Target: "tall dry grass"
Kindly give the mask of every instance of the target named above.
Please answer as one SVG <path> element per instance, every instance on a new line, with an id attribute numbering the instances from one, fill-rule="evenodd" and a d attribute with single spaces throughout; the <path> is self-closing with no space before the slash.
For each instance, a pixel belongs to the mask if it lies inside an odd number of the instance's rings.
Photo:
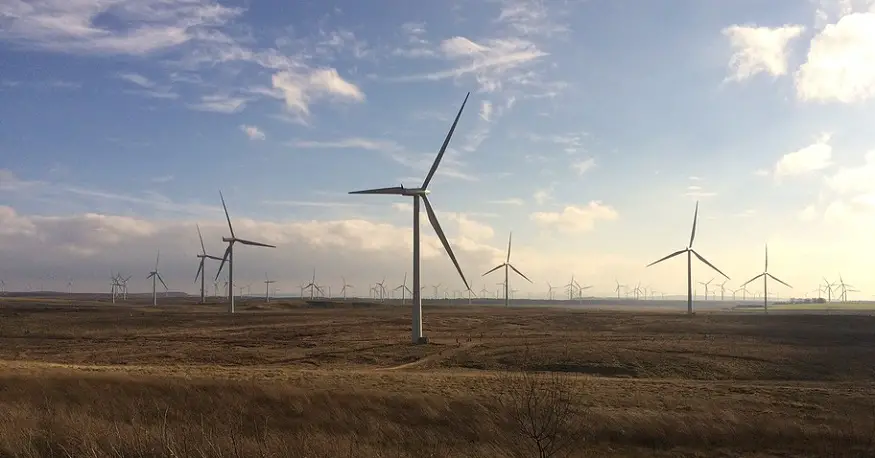
<path id="1" fill-rule="evenodd" d="M 460 393 L 453 397 L 401 394 L 390 391 L 303 391 L 292 386 L 251 382 L 81 375 L 0 376 L 0 457 L 115 457 L 217 457 L 517 457 L 527 444 L 513 420 L 520 403 L 501 404 L 495 400 L 498 393 L 513 393 L 507 378 L 497 377 L 493 394 L 477 396 Z M 871 426 L 855 418 L 851 429 L 839 422 L 827 426 L 777 414 L 744 415 L 729 409 L 680 414 L 649 409 L 620 409 L 598 404 L 586 391 L 586 383 L 567 382 L 571 414 L 563 427 L 571 428 L 575 442 L 568 447 L 571 456 L 801 456 L 872 457 Z"/>

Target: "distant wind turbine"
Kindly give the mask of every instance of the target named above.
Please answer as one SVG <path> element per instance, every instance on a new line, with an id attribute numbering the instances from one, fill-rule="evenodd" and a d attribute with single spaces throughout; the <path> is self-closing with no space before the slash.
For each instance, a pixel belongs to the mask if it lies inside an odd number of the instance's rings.
<path id="1" fill-rule="evenodd" d="M 393 291 L 401 290 L 401 305 L 403 306 L 405 302 L 405 292 L 409 292 L 413 294 L 411 290 L 406 286 L 406 279 L 407 275 L 405 272 L 404 276 L 403 283 L 395 288 L 394 289 Z"/>
<path id="2" fill-rule="evenodd" d="M 274 280 L 270 280 L 268 277 L 267 273 L 265 273 L 265 280 L 264 282 L 266 286 L 265 297 L 265 302 L 268 303 L 270 302 L 270 285 L 277 282 Z"/>
<path id="3" fill-rule="evenodd" d="M 238 242 L 244 245 L 267 247 L 272 248 L 276 246 L 263 243 L 240 239 L 235 236 L 228 211 L 222 194 L 220 190 L 220 196 L 228 224 L 231 237 L 222 237 L 223 241 L 228 243 L 219 268 L 217 272 L 216 279 L 218 279 L 226 260 L 229 266 L 228 275 L 229 313 L 235 313 L 235 306 L 233 288 L 233 245 Z"/>
<path id="4" fill-rule="evenodd" d="M 195 281 L 196 282 L 199 276 L 201 280 L 200 297 L 200 303 L 205 303 L 205 260 L 210 259 L 222 261 L 222 258 L 210 255 L 207 254 L 201 232 L 198 225 L 196 224 L 197 231 L 202 249 L 201 253 L 196 255 L 199 259 L 199 266 L 196 274 Z"/>
<path id="5" fill-rule="evenodd" d="M 148 275 L 147 279 L 152 278 L 152 292 L 153 306 L 157 304 L 157 287 L 156 280 L 160 281 L 164 287 L 166 292 L 168 288 L 166 284 L 160 274 L 158 267 L 159 266 L 160 250 L 156 256 L 155 269 Z"/>
<path id="6" fill-rule="evenodd" d="M 469 97 L 470 91 L 466 97 L 425 179 L 419 188 L 404 188 L 403 186 L 350 192 L 350 194 L 381 194 L 407 196 L 413 198 L 413 301 L 412 324 L 412 341 L 416 344 L 428 342 L 422 332 L 422 308 L 420 262 L 420 201 L 425 204 L 427 216 L 435 232 L 441 241 L 444 248 L 455 266 L 467 289 L 471 289 L 442 229 L 427 196 L 429 193 L 428 186 L 435 174 L 442 158 L 447 148 Z"/>
<path id="7" fill-rule="evenodd" d="M 346 300 L 347 296 L 347 289 L 350 288 L 354 288 L 353 285 L 347 284 L 347 283 L 344 277 L 342 277 L 342 286 L 341 293 L 344 300 Z"/>
<path id="8" fill-rule="evenodd" d="M 776 281 L 792 289 L 790 285 L 777 278 L 768 272 L 768 254 L 767 243 L 765 246 L 765 267 L 764 272 L 756 276 L 750 280 L 741 285 L 743 287 L 757 279 L 761 277 L 763 278 L 764 286 L 764 292 L 763 296 L 764 300 L 764 312 L 768 314 L 768 278 L 771 278 Z"/>
<path id="9" fill-rule="evenodd" d="M 504 267 L 505 278 L 504 282 L 505 296 L 505 306 L 509 308 L 509 269 L 511 269 L 519 275 L 531 283 L 533 282 L 509 262 L 511 253 L 512 232 L 510 233 L 507 253 L 506 262 L 497 266 L 482 275 L 485 276 L 492 272 Z"/>
<path id="10" fill-rule="evenodd" d="M 715 278 L 712 277 L 708 282 L 697 282 L 700 284 L 704 286 L 705 288 L 705 300 L 709 300 L 709 287 L 711 283 Z"/>
<path id="11" fill-rule="evenodd" d="M 684 249 L 680 250 L 662 258 L 646 266 L 649 267 L 676 256 L 687 253 L 687 273 L 688 295 L 688 314 L 693 314 L 693 299 L 692 266 L 692 255 L 695 255 L 699 260 L 713 269 L 722 275 L 727 279 L 731 279 L 729 277 L 700 255 L 692 248 L 696 232 L 696 228 L 698 208 L 698 201 L 696 204 L 694 218 L 689 246 Z"/>

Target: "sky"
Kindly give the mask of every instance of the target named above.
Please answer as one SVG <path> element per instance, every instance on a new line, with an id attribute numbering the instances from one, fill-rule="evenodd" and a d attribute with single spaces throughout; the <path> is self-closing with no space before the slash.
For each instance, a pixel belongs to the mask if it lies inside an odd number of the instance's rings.
<path id="1" fill-rule="evenodd" d="M 505 259 L 509 233 L 513 233 L 512 263 L 534 282 L 511 276 L 518 297 L 541 297 L 573 277 L 596 295 L 613 295 L 616 284 L 641 285 L 671 295 L 685 293 L 686 264 L 681 256 L 649 268 L 647 264 L 688 245 L 695 204 L 700 202 L 695 250 L 728 275 L 727 291 L 762 272 L 764 244 L 769 244 L 769 272 L 794 287 L 769 286 L 783 297 L 814 296 L 824 277 L 853 285 L 852 300 L 875 296 L 873 248 L 875 212 L 875 1 L 717 0 L 590 1 L 580 0 L 448 0 L 443 2 L 227 0 L 0 0 L 0 278 L 8 291 L 40 290 L 108 291 L 111 271 L 131 276 L 131 292 L 150 291 L 148 276 L 160 249 L 160 271 L 171 290 L 195 293 L 199 224 L 209 253 L 221 257 L 228 232 L 218 193 L 223 192 L 237 236 L 278 246 L 274 249 L 238 245 L 235 249 L 235 282 L 263 292 L 266 274 L 280 294 L 295 294 L 313 276 L 336 293 L 346 280 L 351 294 L 366 295 L 370 284 L 383 280 L 393 289 L 412 271 L 412 198 L 347 194 L 358 189 L 421 184 L 467 92 L 471 94 L 441 166 L 430 186 L 430 200 L 474 293 L 494 289 L 502 274 L 481 275 Z M 438 282 L 451 292 L 466 289 L 422 212 L 422 275 L 427 297 Z M 694 282 L 705 282 L 720 275 L 694 261 Z M 209 291 L 219 263 L 207 263 Z"/>

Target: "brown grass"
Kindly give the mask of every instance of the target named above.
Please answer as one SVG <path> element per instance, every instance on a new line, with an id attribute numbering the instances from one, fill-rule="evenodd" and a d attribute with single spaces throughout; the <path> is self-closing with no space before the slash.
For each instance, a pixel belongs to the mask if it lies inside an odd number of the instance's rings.
<path id="1" fill-rule="evenodd" d="M 486 308 L 426 307 L 424 324 L 433 344 L 410 346 L 408 307 L 347 307 L 312 309 L 293 303 L 278 303 L 255 311 L 252 303 L 233 317 L 220 312 L 224 305 L 157 308 L 76 304 L 67 306 L 6 303 L 0 312 L 0 457 L 86 456 L 99 457 L 298 457 L 513 456 L 522 448 L 510 404 L 497 401 L 519 388 L 517 371 L 542 370 L 568 373 L 575 456 L 873 456 L 872 365 L 875 355 L 875 318 L 862 316 L 789 316 L 632 314 Z"/>

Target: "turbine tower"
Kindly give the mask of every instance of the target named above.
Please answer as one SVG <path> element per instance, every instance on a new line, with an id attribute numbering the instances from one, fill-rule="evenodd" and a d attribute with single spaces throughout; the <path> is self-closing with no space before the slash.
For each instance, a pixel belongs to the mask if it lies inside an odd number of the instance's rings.
<path id="1" fill-rule="evenodd" d="M 223 241 L 228 243 L 215 279 L 217 280 L 226 261 L 229 265 L 228 278 L 229 313 L 235 313 L 235 307 L 233 287 L 233 247 L 236 242 L 246 245 L 276 248 L 272 245 L 237 238 L 234 233 L 230 218 L 221 190 L 220 196 L 228 224 L 231 237 L 222 237 Z"/>
<path id="2" fill-rule="evenodd" d="M 743 287 L 757 279 L 762 277 L 764 282 L 764 292 L 763 296 L 764 300 L 764 312 L 768 314 L 768 278 L 771 278 L 776 281 L 792 289 L 790 285 L 782 281 L 774 276 L 768 272 L 768 254 L 767 243 L 765 246 L 765 267 L 764 272 L 756 276 L 750 280 L 741 285 Z"/>
<path id="3" fill-rule="evenodd" d="M 197 231 L 202 248 L 202 253 L 196 255 L 199 259 L 199 266 L 196 274 L 195 281 L 196 283 L 199 276 L 201 280 L 200 297 L 200 302 L 201 304 L 205 303 L 205 259 L 221 260 L 223 259 L 221 258 L 207 254 L 201 232 L 198 225 L 196 224 Z"/>
<path id="4" fill-rule="evenodd" d="M 694 218 L 689 246 L 684 249 L 680 250 L 651 263 L 645 267 L 649 267 L 676 256 L 687 253 L 687 274 L 688 296 L 688 314 L 693 314 L 693 297 L 692 274 L 692 255 L 695 255 L 699 260 L 719 273 L 729 280 L 730 278 L 699 254 L 692 248 L 696 232 L 696 228 L 698 208 L 698 201 L 696 204 Z"/>
<path id="5" fill-rule="evenodd" d="M 482 276 L 485 276 L 492 272 L 504 267 L 505 281 L 504 279 L 505 299 L 505 306 L 509 308 L 509 269 L 511 269 L 519 275 L 531 283 L 533 282 L 509 262 L 510 259 L 512 236 L 512 231 L 509 236 L 508 251 L 507 253 L 506 262 L 497 266 L 483 274 Z"/>
<path id="6" fill-rule="evenodd" d="M 470 94 L 470 91 L 466 96 L 460 109 L 422 185 L 418 188 L 395 187 L 354 191 L 349 194 L 376 194 L 399 195 L 413 198 L 413 285 L 412 340 L 415 344 L 428 342 L 422 332 L 422 306 L 420 265 L 420 201 L 425 204 L 426 211 L 430 222 L 461 277 L 467 289 L 470 288 L 442 229 L 427 196 L 429 193 L 428 186 L 434 175 L 447 148 Z"/>
<path id="7" fill-rule="evenodd" d="M 265 302 L 268 303 L 270 302 L 270 285 L 277 282 L 274 280 L 270 280 L 268 277 L 267 273 L 265 273 L 265 280 L 264 282 L 266 286 L 265 297 Z"/>
<path id="8" fill-rule="evenodd" d="M 157 293 L 156 289 L 157 285 L 156 280 L 161 282 L 165 289 L 165 292 L 169 289 L 160 274 L 158 270 L 159 261 L 160 255 L 160 250 L 156 256 L 156 261 L 155 268 L 147 277 L 147 279 L 152 278 L 152 292 L 153 306 L 157 305 Z"/>

